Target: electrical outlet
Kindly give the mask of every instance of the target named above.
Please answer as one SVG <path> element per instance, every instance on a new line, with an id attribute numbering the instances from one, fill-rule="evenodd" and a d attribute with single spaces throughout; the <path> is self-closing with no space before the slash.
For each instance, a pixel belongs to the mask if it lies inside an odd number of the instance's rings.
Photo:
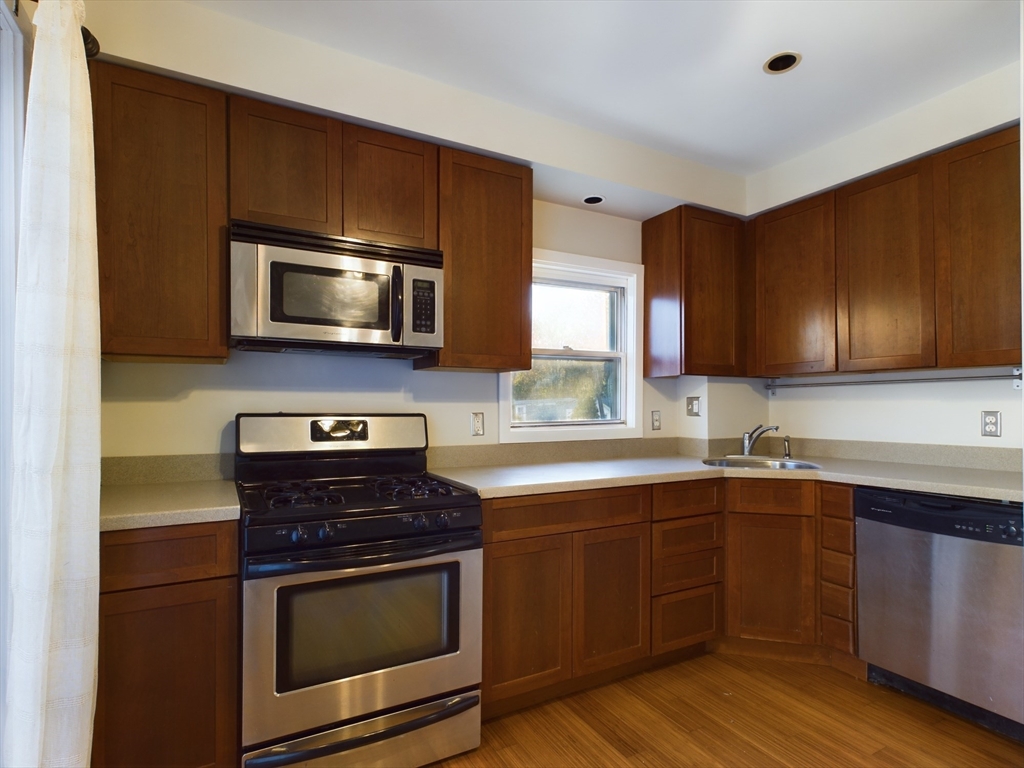
<path id="1" fill-rule="evenodd" d="M 484 414 L 481 412 L 473 412 L 471 415 L 471 436 L 484 436 Z"/>
<path id="2" fill-rule="evenodd" d="M 661 415 L 660 411 L 651 411 L 652 423 L 652 430 L 661 430 Z"/>
<path id="3" fill-rule="evenodd" d="M 701 415 L 701 397 L 686 397 L 686 412 L 687 416 L 698 417 Z"/>
<path id="4" fill-rule="evenodd" d="M 982 436 L 997 437 L 1001 436 L 1001 411 L 982 411 L 982 415 L 981 432 Z"/>

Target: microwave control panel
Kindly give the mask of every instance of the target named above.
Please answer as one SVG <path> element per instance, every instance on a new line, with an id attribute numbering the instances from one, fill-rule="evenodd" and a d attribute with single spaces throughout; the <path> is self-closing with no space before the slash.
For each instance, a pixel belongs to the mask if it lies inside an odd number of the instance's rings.
<path id="1" fill-rule="evenodd" d="M 413 331 L 417 333 L 434 334 L 436 330 L 436 306 L 435 281 L 413 279 L 412 284 L 413 301 L 412 310 L 412 319 Z"/>

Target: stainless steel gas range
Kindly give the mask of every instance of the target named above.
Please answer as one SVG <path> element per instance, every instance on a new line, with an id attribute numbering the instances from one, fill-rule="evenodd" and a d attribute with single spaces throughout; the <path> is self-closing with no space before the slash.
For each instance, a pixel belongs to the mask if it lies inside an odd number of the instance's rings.
<path id="1" fill-rule="evenodd" d="M 426 474 L 426 423 L 424 415 L 239 414 L 236 418 L 236 478 L 243 519 L 242 736 L 243 768 L 277 768 L 283 766 L 420 766 L 480 745 L 482 566 L 481 507 L 475 491 Z"/>

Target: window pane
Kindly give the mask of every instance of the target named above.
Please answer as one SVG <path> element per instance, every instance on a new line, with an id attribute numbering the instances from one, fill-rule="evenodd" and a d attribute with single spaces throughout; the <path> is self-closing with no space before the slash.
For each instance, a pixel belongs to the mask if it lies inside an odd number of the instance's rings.
<path id="1" fill-rule="evenodd" d="M 574 350 L 615 351 L 615 321 L 617 310 L 618 289 L 593 288 L 594 289 L 539 283 L 534 283 L 532 287 L 533 347 L 537 349 L 563 349 L 567 346 Z"/>
<path id="2" fill-rule="evenodd" d="M 513 373 L 512 382 L 512 423 L 541 422 L 621 421 L 619 398 L 620 360 L 594 360 L 534 358 L 532 370 Z"/>

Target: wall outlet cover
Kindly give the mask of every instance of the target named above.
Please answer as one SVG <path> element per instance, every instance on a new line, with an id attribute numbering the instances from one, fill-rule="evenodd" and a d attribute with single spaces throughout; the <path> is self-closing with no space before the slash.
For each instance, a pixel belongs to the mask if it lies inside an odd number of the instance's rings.
<path id="1" fill-rule="evenodd" d="M 484 414 L 481 412 L 473 412 L 471 415 L 471 436 L 484 436 Z"/>
<path id="2" fill-rule="evenodd" d="M 1001 437 L 1001 411 L 982 411 L 981 430 L 981 435 L 988 437 Z"/>
<path id="3" fill-rule="evenodd" d="M 687 416 L 698 417 L 701 415 L 701 397 L 686 397 L 686 412 Z"/>
<path id="4" fill-rule="evenodd" d="M 661 430 L 661 415 L 660 411 L 656 410 L 651 412 L 652 422 L 652 430 Z"/>

